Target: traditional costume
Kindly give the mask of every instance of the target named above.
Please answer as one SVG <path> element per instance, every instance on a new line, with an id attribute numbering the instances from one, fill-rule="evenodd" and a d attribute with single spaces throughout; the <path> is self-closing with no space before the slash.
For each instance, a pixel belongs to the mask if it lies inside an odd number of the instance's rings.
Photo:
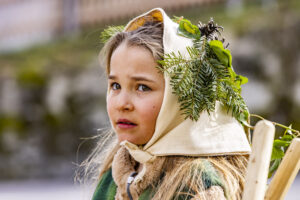
<path id="1" fill-rule="evenodd" d="M 168 70 L 164 70 L 165 88 L 163 102 L 156 123 L 155 132 L 149 142 L 141 147 L 127 141 L 123 141 L 112 162 L 112 167 L 103 174 L 94 194 L 93 200 L 150 199 L 155 194 L 156 186 L 163 179 L 167 179 L 172 170 L 170 162 L 166 162 L 166 158 L 172 158 L 173 165 L 178 165 L 192 159 L 203 158 L 202 180 L 205 190 L 207 199 L 226 199 L 224 191 L 226 187 L 222 182 L 220 175 L 210 162 L 204 160 L 209 156 L 248 155 L 251 150 L 243 125 L 247 110 L 242 106 L 244 110 L 230 101 L 234 101 L 232 95 L 222 96 L 222 90 L 236 91 L 236 98 L 241 98 L 238 90 L 243 79 L 234 73 L 231 64 L 231 57 L 227 50 L 220 46 L 220 41 L 205 36 L 205 45 L 211 49 L 207 57 L 212 66 L 220 66 L 225 73 L 224 77 L 218 77 L 218 71 L 215 72 L 216 76 L 215 80 L 217 84 L 213 85 L 220 95 L 213 98 L 211 102 L 205 102 L 211 106 L 204 110 L 188 103 L 194 86 L 188 87 L 191 91 L 186 97 L 176 94 L 177 79 L 183 79 L 181 75 L 176 79 L 175 75 L 182 70 L 178 68 L 172 69 L 170 60 L 177 58 L 188 60 L 197 59 L 196 64 L 205 65 L 205 58 L 194 58 L 193 55 L 200 51 L 199 42 L 204 41 L 201 37 L 205 35 L 201 30 L 183 19 L 177 19 L 177 22 L 172 21 L 161 8 L 156 8 L 137 17 L 129 22 L 123 31 L 128 32 L 138 29 L 148 20 L 163 22 L 163 46 L 165 60 L 161 62 L 162 68 L 167 66 Z M 138 163 L 142 163 L 144 168 L 137 174 L 135 167 Z M 180 198 L 192 199 L 192 196 L 186 195 L 182 189 Z M 229 105 L 237 106 L 237 110 Z M 198 109 L 202 112 L 194 113 Z M 201 105 L 206 105 L 203 101 Z"/>

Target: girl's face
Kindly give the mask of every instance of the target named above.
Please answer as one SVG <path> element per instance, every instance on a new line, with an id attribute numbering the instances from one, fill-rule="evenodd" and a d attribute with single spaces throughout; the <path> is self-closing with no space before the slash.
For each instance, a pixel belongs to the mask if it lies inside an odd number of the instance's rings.
<path id="1" fill-rule="evenodd" d="M 164 79 L 162 73 L 156 68 L 157 64 L 151 53 L 143 47 L 135 46 L 129 46 L 125 43 L 122 43 L 113 53 L 111 57 L 110 70 L 108 78 L 107 111 L 113 127 L 117 134 L 119 142 L 126 140 L 132 143 L 139 145 L 146 144 L 151 138 L 155 130 L 156 120 L 162 104 L 164 93 Z"/>

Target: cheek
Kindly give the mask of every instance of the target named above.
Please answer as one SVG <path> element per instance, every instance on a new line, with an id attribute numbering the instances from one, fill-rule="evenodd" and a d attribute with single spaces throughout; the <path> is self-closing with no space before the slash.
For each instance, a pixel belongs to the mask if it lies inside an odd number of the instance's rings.
<path id="1" fill-rule="evenodd" d="M 107 95 L 106 103 L 106 107 L 109 118 L 111 119 L 114 113 L 114 103 L 113 99 L 108 96 Z"/>
<path id="2" fill-rule="evenodd" d="M 156 120 L 157 117 L 161 107 L 161 100 L 159 99 L 154 99 L 156 100 L 150 99 L 152 100 L 148 100 L 144 102 L 143 103 L 143 104 L 138 107 L 140 107 L 139 109 L 142 116 L 145 121 L 150 124 L 151 122 L 151 125 L 155 124 Z"/>

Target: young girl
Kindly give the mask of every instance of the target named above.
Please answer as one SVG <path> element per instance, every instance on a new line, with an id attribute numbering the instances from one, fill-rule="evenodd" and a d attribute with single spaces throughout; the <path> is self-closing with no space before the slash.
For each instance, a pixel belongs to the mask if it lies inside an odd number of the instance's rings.
<path id="1" fill-rule="evenodd" d="M 113 35 L 106 43 L 103 52 L 105 56 L 108 81 L 107 102 L 107 109 L 113 132 L 117 137 L 109 141 L 110 145 L 104 145 L 108 150 L 105 158 L 99 153 L 103 148 L 98 147 L 87 161 L 86 165 L 90 167 L 101 162 L 102 166 L 96 165 L 96 174 L 98 185 L 94 193 L 93 200 L 150 199 L 160 200 L 179 199 L 241 199 L 248 156 L 250 148 L 244 129 L 239 120 L 247 110 L 243 107 L 231 102 L 243 102 L 240 95 L 230 96 L 231 81 L 234 74 L 235 80 L 244 81 L 240 76 L 236 76 L 231 67 L 230 54 L 214 40 L 210 34 L 218 31 L 218 27 L 211 22 L 206 26 L 195 27 L 186 20 L 179 24 L 172 21 L 161 8 L 150 11 L 130 21 L 124 30 Z M 232 87 L 239 87 L 238 82 L 233 82 Z M 211 78 L 220 85 L 210 83 Z M 188 59 L 195 59 L 191 63 Z M 203 43 L 205 48 L 200 47 Z"/>

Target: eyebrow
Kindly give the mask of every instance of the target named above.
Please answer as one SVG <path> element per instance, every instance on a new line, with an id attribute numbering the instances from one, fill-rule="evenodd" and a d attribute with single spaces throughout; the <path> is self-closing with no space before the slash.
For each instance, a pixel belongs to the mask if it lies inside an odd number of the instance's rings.
<path id="1" fill-rule="evenodd" d="M 154 82 L 154 81 L 145 77 L 141 76 L 133 76 L 130 78 L 136 81 L 143 81 Z"/>
<path id="2" fill-rule="evenodd" d="M 109 79 L 115 80 L 116 78 L 117 77 L 113 75 L 109 75 L 108 78 Z"/>
<path id="3" fill-rule="evenodd" d="M 131 76 L 130 78 L 134 80 L 135 81 L 141 81 L 154 82 L 154 81 L 145 77 L 141 76 Z M 109 74 L 108 79 L 111 79 L 114 80 L 118 78 L 114 75 L 110 75 Z"/>

